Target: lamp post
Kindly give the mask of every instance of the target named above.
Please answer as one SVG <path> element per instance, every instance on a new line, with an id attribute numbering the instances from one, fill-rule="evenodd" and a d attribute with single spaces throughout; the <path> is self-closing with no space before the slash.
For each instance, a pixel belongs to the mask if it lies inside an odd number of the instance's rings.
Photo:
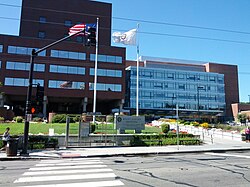
<path id="1" fill-rule="evenodd" d="M 198 116 L 198 120 L 200 120 L 200 109 L 199 111 L 200 105 L 199 94 L 199 90 L 205 88 L 201 86 L 198 86 L 197 89 L 197 106 Z"/>

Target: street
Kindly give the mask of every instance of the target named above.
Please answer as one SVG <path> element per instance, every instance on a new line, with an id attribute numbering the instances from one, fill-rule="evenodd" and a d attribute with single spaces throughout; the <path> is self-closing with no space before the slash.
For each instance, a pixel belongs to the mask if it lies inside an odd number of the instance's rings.
<path id="1" fill-rule="evenodd" d="M 227 186 L 236 186 L 245 187 L 250 186 L 250 151 L 236 151 L 232 152 L 221 152 L 215 153 L 209 152 L 205 153 L 183 154 L 154 155 L 140 156 L 135 156 L 131 155 L 116 157 L 86 158 L 33 160 L 9 161 L 1 161 L 0 168 L 0 186 L 10 187 L 15 186 L 40 186 L 49 187 L 60 184 L 56 186 L 119 186 L 142 187 L 180 186 L 201 187 L 218 186 L 222 187 Z"/>

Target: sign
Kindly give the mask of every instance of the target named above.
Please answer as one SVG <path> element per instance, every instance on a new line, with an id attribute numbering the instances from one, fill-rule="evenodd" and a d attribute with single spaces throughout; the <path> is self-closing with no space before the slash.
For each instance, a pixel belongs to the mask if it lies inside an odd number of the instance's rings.
<path id="1" fill-rule="evenodd" d="M 136 132 L 140 132 L 145 129 L 145 116 L 118 116 L 120 115 L 116 116 L 116 128 L 120 130 L 121 134 L 122 133 L 126 130 L 135 130 Z"/>
<path id="2" fill-rule="evenodd" d="M 32 121 L 32 114 L 27 114 L 27 120 L 28 122 Z"/>
<path id="3" fill-rule="evenodd" d="M 80 136 L 83 137 L 88 137 L 89 136 L 90 128 L 90 123 L 88 122 L 80 122 Z"/>

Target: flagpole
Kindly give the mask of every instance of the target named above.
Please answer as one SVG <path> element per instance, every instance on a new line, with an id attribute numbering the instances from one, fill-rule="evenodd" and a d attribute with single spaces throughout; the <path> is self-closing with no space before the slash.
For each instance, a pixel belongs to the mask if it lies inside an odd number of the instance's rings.
<path id="1" fill-rule="evenodd" d="M 139 43 L 138 34 L 139 28 L 139 24 L 137 24 L 137 81 L 135 82 L 137 82 L 136 86 L 137 84 L 136 89 L 136 116 L 139 116 Z"/>
<path id="2" fill-rule="evenodd" d="M 98 54 L 98 41 L 99 25 L 99 18 L 97 18 L 96 34 L 96 50 L 95 61 L 95 65 L 94 80 L 94 89 L 93 104 L 93 122 L 95 125 L 96 115 L 96 93 L 97 77 L 97 70 Z"/>

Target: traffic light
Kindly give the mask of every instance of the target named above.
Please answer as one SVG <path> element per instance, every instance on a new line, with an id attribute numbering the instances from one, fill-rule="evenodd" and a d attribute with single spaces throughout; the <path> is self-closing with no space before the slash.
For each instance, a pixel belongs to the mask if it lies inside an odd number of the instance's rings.
<path id="1" fill-rule="evenodd" d="M 36 99 L 36 105 L 40 106 L 41 105 L 43 104 L 44 91 L 44 87 L 40 86 L 40 84 L 37 84 Z"/>
<path id="2" fill-rule="evenodd" d="M 86 24 L 86 29 L 85 33 L 86 37 L 85 45 L 88 46 L 95 46 L 96 44 L 96 25 L 94 24 Z"/>

